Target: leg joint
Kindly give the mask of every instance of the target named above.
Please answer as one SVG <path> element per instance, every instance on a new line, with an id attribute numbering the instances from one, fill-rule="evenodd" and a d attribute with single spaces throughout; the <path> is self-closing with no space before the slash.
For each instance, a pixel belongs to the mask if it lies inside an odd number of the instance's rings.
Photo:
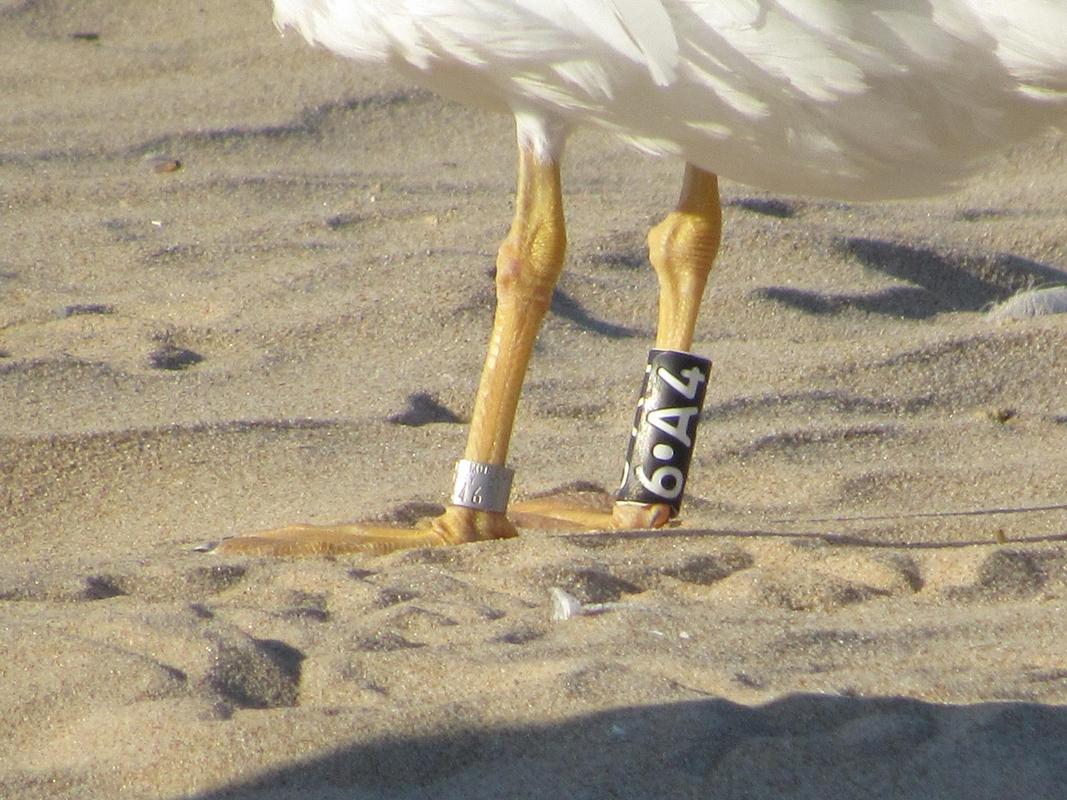
<path id="1" fill-rule="evenodd" d="M 664 220 L 650 230 L 648 237 L 649 258 L 657 273 L 683 271 L 709 272 L 718 250 L 720 241 L 721 225 L 718 219 L 707 215 L 676 211 L 670 213 Z"/>
<path id="2" fill-rule="evenodd" d="M 499 299 L 523 298 L 548 304 L 562 267 L 566 243 L 562 227 L 548 226 L 537 226 L 522 240 L 513 234 L 508 236 L 499 248 L 496 263 L 496 288 Z"/>

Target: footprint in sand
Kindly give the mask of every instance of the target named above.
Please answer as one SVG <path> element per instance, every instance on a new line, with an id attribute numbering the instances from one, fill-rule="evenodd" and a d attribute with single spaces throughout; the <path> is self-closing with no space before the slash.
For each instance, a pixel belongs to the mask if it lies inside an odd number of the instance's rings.
<path id="1" fill-rule="evenodd" d="M 256 638 L 235 633 L 227 636 L 217 635 L 212 644 L 212 665 L 203 679 L 203 685 L 219 696 L 221 700 L 239 708 L 262 709 L 294 706 L 298 704 L 301 664 L 305 657 L 301 651 L 281 641 Z"/>

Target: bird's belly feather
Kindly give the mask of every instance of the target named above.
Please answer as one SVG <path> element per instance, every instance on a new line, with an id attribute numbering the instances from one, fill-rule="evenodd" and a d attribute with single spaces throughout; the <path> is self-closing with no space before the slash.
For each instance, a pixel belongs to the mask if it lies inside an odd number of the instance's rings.
<path id="1" fill-rule="evenodd" d="M 678 156 L 721 175 L 769 190 L 859 199 L 929 194 L 949 189 L 987 156 L 1050 125 L 1067 126 L 1067 5 L 1040 0 L 1013 0 L 1011 16 L 1001 16 L 992 0 L 829 0 L 799 4 L 790 0 L 662 0 L 658 24 L 672 27 L 621 43 L 619 34 L 592 25 L 606 0 L 557 0 L 558 14 L 544 12 L 551 3 L 528 0 L 274 0 L 278 24 L 297 28 L 306 38 L 354 59 L 396 65 L 416 80 L 458 101 L 483 107 L 528 111 L 610 131 L 648 151 Z M 620 25 L 636 32 L 639 21 L 625 17 L 630 3 L 617 2 Z"/>

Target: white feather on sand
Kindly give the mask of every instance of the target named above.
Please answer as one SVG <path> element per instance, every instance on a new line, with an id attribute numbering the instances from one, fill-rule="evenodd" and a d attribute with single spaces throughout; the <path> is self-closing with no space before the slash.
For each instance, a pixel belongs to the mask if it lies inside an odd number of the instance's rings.
<path id="1" fill-rule="evenodd" d="M 1052 286 L 1025 290 L 1016 294 L 995 306 L 988 312 L 987 317 L 990 321 L 999 322 L 1018 320 L 1067 312 L 1067 286 Z"/>

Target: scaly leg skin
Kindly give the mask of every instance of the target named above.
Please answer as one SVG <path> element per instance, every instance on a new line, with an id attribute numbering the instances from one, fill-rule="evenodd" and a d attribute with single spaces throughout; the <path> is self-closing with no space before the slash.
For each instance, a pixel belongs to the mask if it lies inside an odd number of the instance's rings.
<path id="1" fill-rule="evenodd" d="M 539 327 L 549 305 L 562 265 L 566 243 L 558 159 L 563 132 L 537 129 L 532 132 L 520 124 L 519 176 L 514 222 L 498 253 L 496 281 L 497 305 L 491 338 L 474 407 L 464 458 L 472 461 L 504 466 L 522 384 Z M 290 556 L 360 552 L 383 553 L 406 548 L 456 544 L 513 537 L 517 530 L 504 514 L 451 505 L 441 516 L 429 521 L 424 529 L 410 530 L 357 524 L 326 526 L 297 525 L 223 540 L 213 552 Z M 547 143 L 539 150 L 529 141 L 540 133 Z"/>
<path id="2" fill-rule="evenodd" d="M 660 290 L 656 349 L 688 351 L 692 346 L 698 313 L 707 279 L 718 251 L 721 234 L 721 210 L 717 177 L 688 163 L 677 208 L 649 232 L 648 239 L 650 260 L 657 274 Z M 657 528 L 666 525 L 670 518 L 670 506 L 616 502 L 608 511 L 604 498 L 581 493 L 549 496 L 512 504 L 512 516 L 521 526 L 581 529 L 616 529 Z"/>

